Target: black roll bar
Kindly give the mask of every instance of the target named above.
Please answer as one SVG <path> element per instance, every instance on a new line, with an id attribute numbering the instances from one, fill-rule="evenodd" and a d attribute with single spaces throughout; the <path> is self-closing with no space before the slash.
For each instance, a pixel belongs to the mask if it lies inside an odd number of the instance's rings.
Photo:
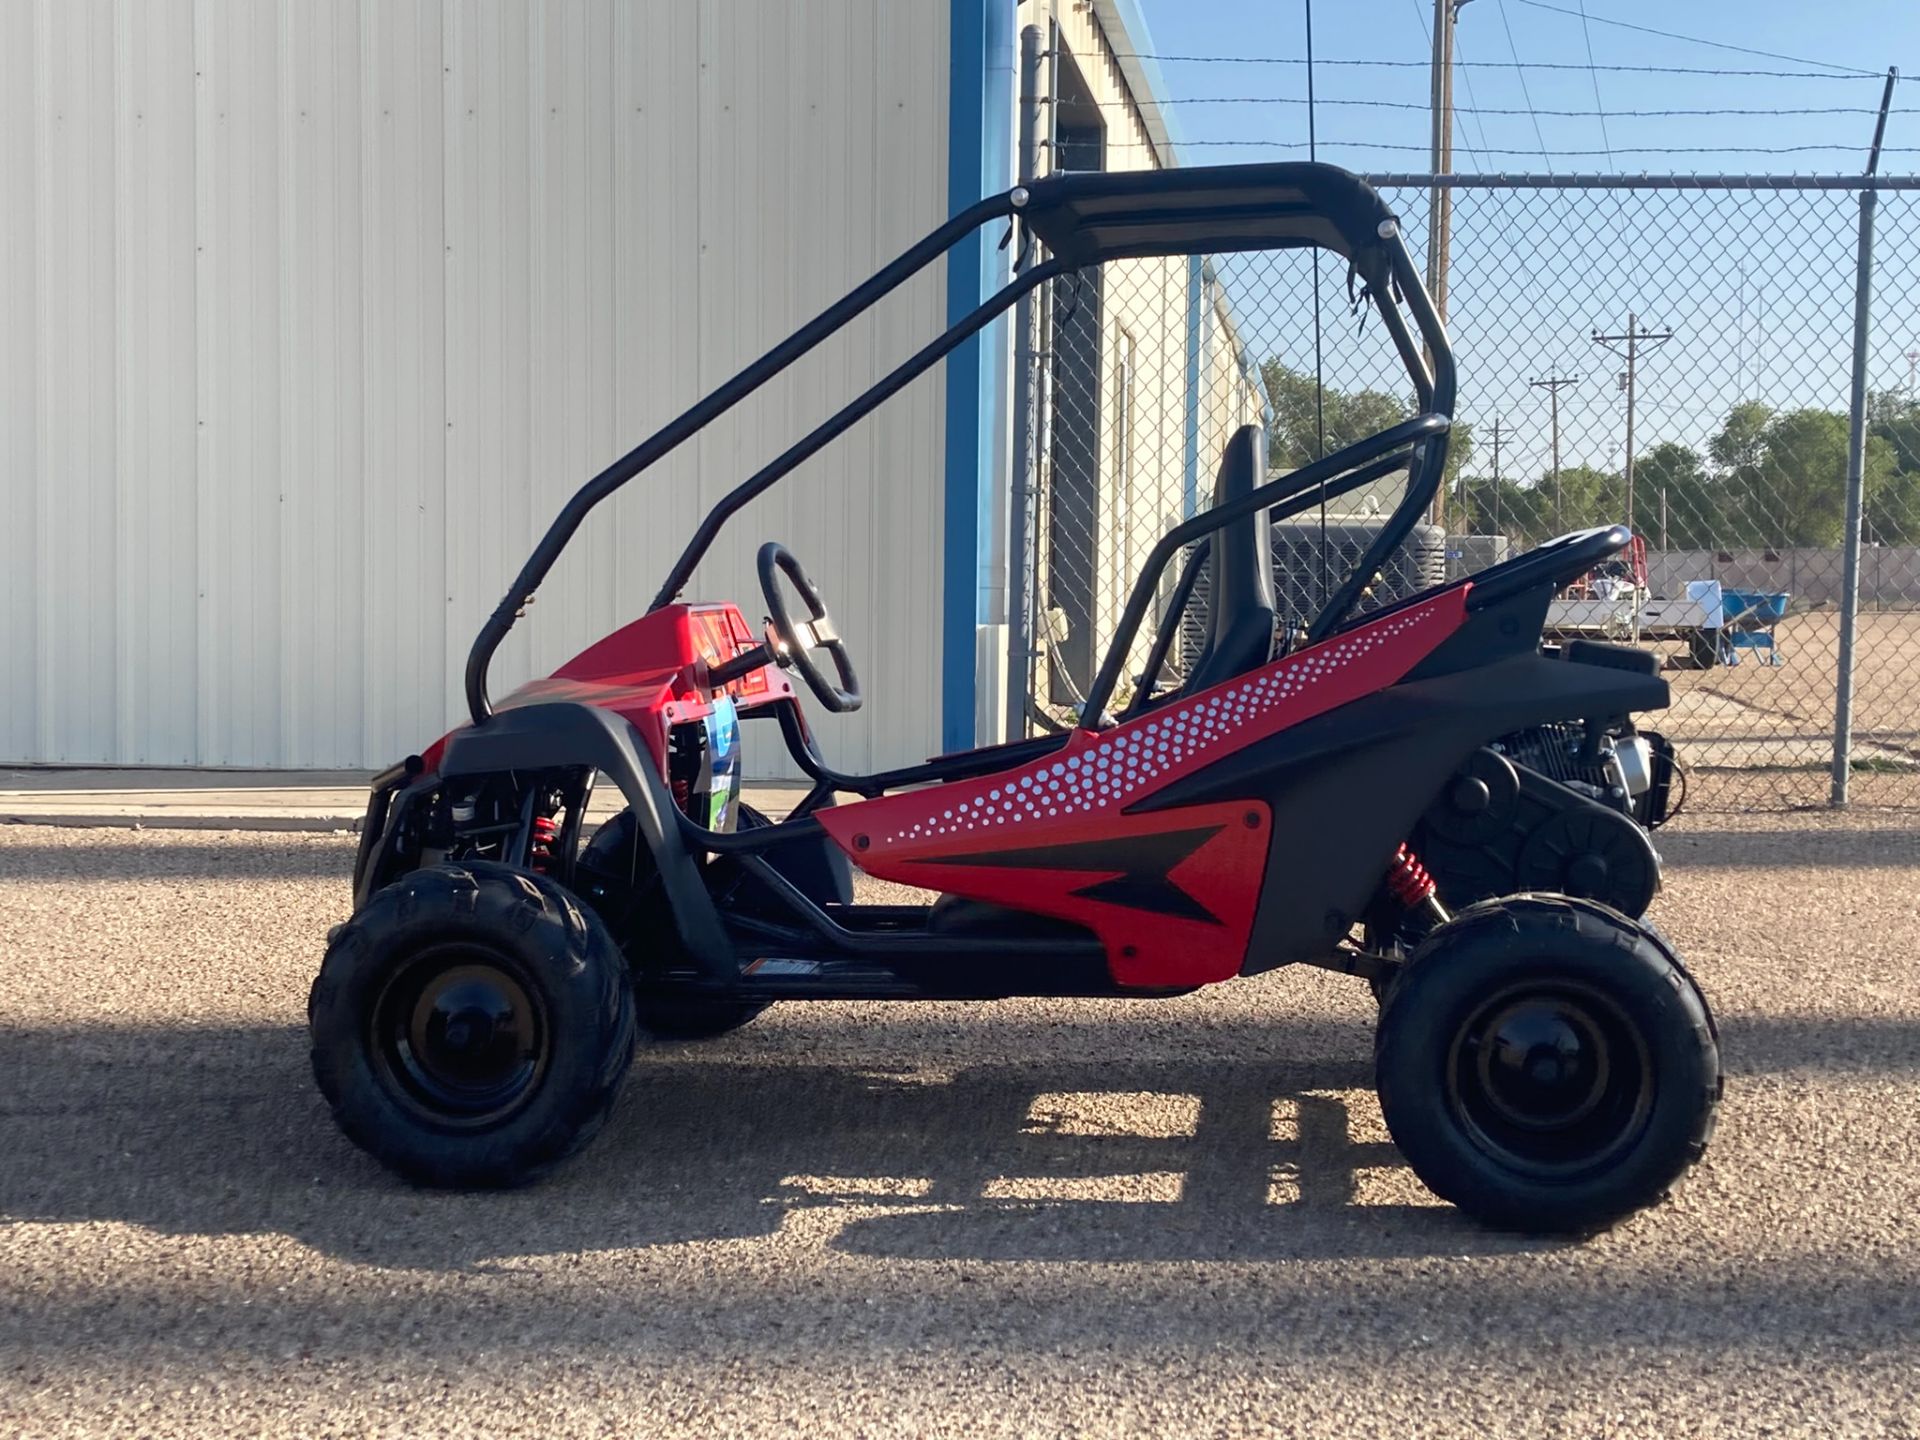
<path id="1" fill-rule="evenodd" d="M 1308 629 L 1309 644 L 1324 638 L 1342 623 L 1388 558 L 1404 542 L 1427 511 L 1443 480 L 1448 446 L 1445 428 L 1424 446 L 1403 497 L 1357 565 Z M 1428 412 L 1451 419 L 1456 397 L 1457 374 L 1444 327 L 1396 229 L 1386 245 L 1393 279 L 1407 303 L 1434 359 L 1430 390 L 1424 402 Z M 1391 297 L 1382 297 L 1378 306 L 1405 357 L 1410 340 Z M 1418 382 L 1426 366 L 1407 361 Z"/>
<path id="2" fill-rule="evenodd" d="M 990 298 L 728 494 L 707 515 L 669 573 L 650 608 L 656 609 L 673 602 L 727 519 L 791 471 L 1018 302 L 1021 297 L 1068 269 L 1063 260 L 1051 259 L 1028 270 Z"/>
<path id="3" fill-rule="evenodd" d="M 1293 484 L 1268 509 L 1265 516 L 1270 525 L 1370 483 L 1398 469 L 1407 468 L 1415 453 L 1411 446 L 1344 473 L 1337 479 L 1319 483 L 1309 480 L 1303 493 L 1298 472 L 1291 472 L 1276 484 Z M 1197 582 L 1199 568 L 1209 558 L 1211 539 L 1200 541 L 1190 554 L 1169 599 L 1140 678 L 1141 685 L 1122 718 L 1138 713 L 1151 698 L 1151 689 L 1171 649 L 1181 616 Z"/>
<path id="4" fill-rule="evenodd" d="M 480 631 L 469 654 L 465 675 L 466 699 L 475 724 L 483 723 L 491 711 L 486 688 L 487 671 L 494 653 L 589 513 L 601 502 L 897 288 L 947 252 L 960 239 L 985 224 L 1014 212 L 1010 193 L 985 198 L 957 214 L 800 329 L 696 403 L 584 485 L 557 515 Z"/>
<path id="5" fill-rule="evenodd" d="M 1444 456 L 1444 438 L 1452 421 L 1445 415 L 1430 413 L 1412 417 L 1252 490 L 1235 501 L 1204 511 L 1166 532 L 1145 560 L 1100 669 L 1086 695 L 1082 725 L 1097 726 L 1114 691 L 1132 639 L 1150 607 L 1157 577 L 1174 554 L 1186 544 L 1264 508 L 1310 490 L 1316 493 L 1305 497 L 1307 505 L 1317 501 L 1319 487 L 1328 486 L 1328 494 L 1342 493 L 1406 463 L 1404 456 L 1391 454 L 1419 441 L 1416 470 L 1426 467 L 1436 445 Z M 1416 507 L 1409 504 L 1420 481 L 1417 475 L 1398 509 L 1424 509 L 1425 499 Z M 1334 488 L 1333 484 L 1350 471 L 1362 472 Z"/>
<path id="6" fill-rule="evenodd" d="M 1291 162 L 1149 173 L 1060 175 L 981 200 L 962 211 L 584 485 L 556 517 L 475 639 L 465 670 L 466 703 L 476 725 L 491 715 L 486 682 L 492 655 L 593 508 L 989 221 L 1020 216 L 1055 252 L 1052 259 L 1023 273 L 732 491 L 709 512 L 665 579 L 652 609 L 672 603 L 728 518 L 1044 282 L 1069 271 L 1111 259 L 1317 246 L 1345 255 L 1362 276 L 1415 386 L 1428 425 L 1412 437 L 1402 425 L 1313 464 L 1275 484 L 1316 485 L 1411 438 L 1422 438 L 1407 493 L 1353 574 L 1313 624 L 1313 639 L 1343 620 L 1386 555 L 1409 534 L 1440 484 L 1456 383 L 1451 349 L 1393 218 L 1366 184 L 1335 167 Z M 1164 538 L 1176 547 L 1260 506 L 1240 502 L 1185 523 Z M 1138 627 L 1143 586 L 1161 570 L 1170 551 L 1157 546 L 1122 623 L 1128 635 Z M 1434 366 L 1430 373 L 1394 300 L 1395 289 L 1407 301 Z M 1106 703 L 1124 647 L 1116 643 L 1102 667 Z M 1268 485 L 1249 496 L 1270 504 L 1276 489 Z"/>

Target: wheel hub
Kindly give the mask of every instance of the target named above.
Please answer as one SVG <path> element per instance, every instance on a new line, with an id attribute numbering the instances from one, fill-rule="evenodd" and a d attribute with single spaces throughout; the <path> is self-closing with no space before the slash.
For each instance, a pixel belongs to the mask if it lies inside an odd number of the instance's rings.
<path id="1" fill-rule="evenodd" d="M 1608 1075 L 1604 1047 L 1579 1013 L 1555 1002 L 1531 1000 L 1512 1005 L 1492 1022 L 1487 1040 L 1480 1048 L 1480 1074 L 1490 1102 L 1508 1121 L 1530 1127 L 1561 1125 L 1588 1112 L 1598 1100 Z"/>
<path id="2" fill-rule="evenodd" d="M 439 1123 L 462 1125 L 491 1123 L 514 1111 L 530 1096 L 547 1059 L 547 1029 L 544 1015 L 510 961 L 491 952 L 441 947 L 424 953 L 398 973 L 374 1007 L 375 1051 L 396 1094 L 412 1108 Z"/>
<path id="3" fill-rule="evenodd" d="M 1602 995 L 1571 987 L 1514 987 L 1483 1002 L 1455 1032 L 1448 1074 L 1448 1101 L 1475 1145 L 1510 1168 L 1535 1175 L 1564 1176 L 1600 1165 L 1633 1140 L 1648 1113 L 1653 1093 L 1651 1065 L 1643 1042 L 1616 1006 Z"/>

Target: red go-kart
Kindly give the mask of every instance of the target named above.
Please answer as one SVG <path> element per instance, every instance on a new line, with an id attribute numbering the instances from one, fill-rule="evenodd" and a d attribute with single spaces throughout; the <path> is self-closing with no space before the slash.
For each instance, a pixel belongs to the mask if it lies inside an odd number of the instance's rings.
<path id="1" fill-rule="evenodd" d="M 1587 1232 L 1656 1200 L 1703 1153 L 1722 1085 L 1707 1002 L 1667 942 L 1640 921 L 1660 873 L 1647 831 L 1662 815 L 1672 749 L 1638 732 L 1632 718 L 1669 700 L 1651 655 L 1619 645 L 1543 645 L 1543 619 L 1557 590 L 1629 545 L 1621 527 L 1571 534 L 1464 580 L 1369 609 L 1371 581 L 1424 514 L 1444 471 L 1455 389 L 1453 353 L 1391 215 L 1369 187 L 1331 166 L 1286 164 L 1053 177 L 973 205 L 588 484 L 558 517 L 475 642 L 466 676 L 472 720 L 375 779 L 354 874 L 354 916 L 334 932 L 309 1006 L 315 1075 L 345 1133 L 400 1174 L 427 1185 L 493 1186 L 535 1179 L 581 1147 L 607 1116 L 639 1032 L 690 1039 L 724 1033 L 776 1002 L 810 999 L 982 999 L 1013 996 L 1167 996 L 1301 962 L 1368 978 L 1380 997 L 1376 1082 L 1387 1125 L 1414 1172 L 1435 1192 L 1487 1222 L 1527 1231 Z M 758 551 L 767 625 L 756 630 L 736 604 L 683 601 L 683 586 L 730 516 L 1041 283 L 1110 261 L 1315 247 L 1349 262 L 1409 374 L 1421 413 L 1287 475 L 1266 479 L 1259 431 L 1243 428 L 1224 447 L 1213 506 L 1168 530 L 1148 557 L 1073 729 L 868 776 L 836 773 L 817 750 L 795 680 L 830 713 L 862 703 L 848 644 L 798 560 L 775 542 Z M 495 706 L 485 684 L 492 653 L 591 508 L 983 224 L 1020 226 L 1024 263 L 1008 285 L 727 495 L 702 522 L 645 615 Z M 1372 546 L 1304 631 L 1277 627 L 1265 525 L 1404 470 L 1405 494 Z M 1159 618 L 1147 673 L 1118 715 L 1108 708 L 1165 569 L 1180 554 L 1209 572 L 1205 646 L 1181 676 L 1162 677 L 1178 606 Z M 743 733 L 770 719 L 813 788 L 777 823 L 740 803 Z M 938 893 L 926 906 L 859 904 L 853 871 Z M 615 818 L 588 835 L 589 794 L 603 776 L 625 801 Z"/>

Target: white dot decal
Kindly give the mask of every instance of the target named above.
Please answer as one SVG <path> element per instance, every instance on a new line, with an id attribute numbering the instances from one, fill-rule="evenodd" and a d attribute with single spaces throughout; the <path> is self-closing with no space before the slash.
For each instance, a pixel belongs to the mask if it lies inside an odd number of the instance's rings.
<path id="1" fill-rule="evenodd" d="M 893 841 L 932 839 L 966 830 L 1090 812 L 1128 803 L 1146 787 L 1230 744 L 1245 728 L 1310 701 L 1320 683 L 1387 644 L 1390 639 L 1440 618 L 1437 608 L 1424 607 L 1399 614 L 1363 633 L 1349 634 L 1327 647 L 1282 660 L 1263 673 L 1233 682 L 1218 692 L 1161 709 L 1152 718 L 1109 732 L 1070 755 L 1042 761 L 1015 777 L 997 777 L 992 787 L 963 798 L 953 798 L 953 787 L 946 787 L 942 797 L 957 808 L 929 811 L 888 838 Z"/>

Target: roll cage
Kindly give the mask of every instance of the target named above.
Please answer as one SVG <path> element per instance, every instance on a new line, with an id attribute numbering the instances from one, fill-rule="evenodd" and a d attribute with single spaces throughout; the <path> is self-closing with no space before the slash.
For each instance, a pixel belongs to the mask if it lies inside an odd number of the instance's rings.
<path id="1" fill-rule="evenodd" d="M 1004 219 L 1019 233 L 1016 270 L 1008 283 L 721 498 L 706 515 L 664 578 L 649 611 L 672 604 L 728 519 L 1043 283 L 1105 261 L 1310 248 L 1326 249 L 1346 260 L 1361 283 L 1359 297 L 1377 310 L 1415 389 L 1421 413 L 1181 522 L 1163 535 L 1146 559 L 1086 700 L 1088 724 L 1105 714 L 1136 633 L 1151 606 L 1157 578 L 1177 551 L 1265 508 L 1281 519 L 1407 467 L 1410 476 L 1399 504 L 1307 630 L 1310 641 L 1325 637 L 1347 618 L 1377 571 L 1412 532 L 1442 482 L 1457 386 L 1452 349 L 1391 212 L 1365 182 L 1336 166 L 1290 162 L 1159 171 L 1060 174 L 986 198 L 962 211 L 582 486 L 551 524 L 474 640 L 465 671 L 466 700 L 476 726 L 491 716 L 487 682 L 491 658 L 592 509 L 976 231 Z M 1178 610 L 1176 603 L 1155 640 L 1150 675 L 1164 658 Z M 1197 552 L 1176 588 L 1176 597 L 1191 592 Z M 1030 264 L 1032 239 L 1044 246 L 1046 257 Z"/>

